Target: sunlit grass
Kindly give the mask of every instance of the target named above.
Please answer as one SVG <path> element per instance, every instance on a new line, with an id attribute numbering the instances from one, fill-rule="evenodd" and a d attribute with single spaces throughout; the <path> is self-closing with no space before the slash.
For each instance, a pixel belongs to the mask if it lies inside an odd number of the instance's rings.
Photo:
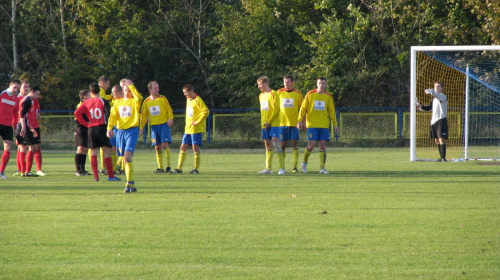
<path id="1" fill-rule="evenodd" d="M 500 279 L 500 165 L 471 162 L 460 163 L 410 162 L 408 149 L 349 149 L 337 148 L 328 150 L 327 167 L 332 173 L 328 175 L 318 175 L 319 161 L 316 149 L 311 156 L 308 174 L 291 174 L 291 151 L 287 156 L 287 175 L 257 175 L 264 167 L 264 151 L 202 150 L 201 174 L 195 175 L 186 174 L 192 167 L 192 154 L 188 154 L 182 175 L 152 173 L 156 168 L 153 150 L 138 150 L 134 158 L 137 193 L 123 194 L 124 182 L 95 181 L 90 177 L 74 177 L 73 153 L 44 152 L 44 170 L 48 175 L 42 178 L 26 178 L 12 177 L 14 161 L 10 162 L 7 171 L 9 179 L 0 181 L 0 279 L 342 279 Z M 177 153 L 172 151 L 173 168 L 177 161 Z"/>

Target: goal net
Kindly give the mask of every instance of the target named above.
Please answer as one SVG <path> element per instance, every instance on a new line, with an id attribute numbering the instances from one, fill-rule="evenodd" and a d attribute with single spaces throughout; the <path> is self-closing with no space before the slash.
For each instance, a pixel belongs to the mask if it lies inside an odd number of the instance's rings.
<path id="1" fill-rule="evenodd" d="M 439 156 L 437 145 L 429 136 L 431 112 L 417 111 L 416 104 L 429 105 L 433 96 L 425 94 L 425 89 L 432 89 L 435 82 L 443 82 L 443 92 L 448 98 L 448 111 L 447 115 L 449 134 L 447 142 L 447 159 L 455 161 L 474 160 L 500 160 L 500 46 L 420 46 L 411 48 L 410 136 L 410 161 L 420 160 L 429 161 L 437 160 Z"/>

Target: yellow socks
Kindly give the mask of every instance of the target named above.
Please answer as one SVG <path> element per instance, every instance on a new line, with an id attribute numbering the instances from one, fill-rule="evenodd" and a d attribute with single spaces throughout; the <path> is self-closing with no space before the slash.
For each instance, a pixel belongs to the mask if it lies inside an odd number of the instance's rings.
<path id="1" fill-rule="evenodd" d="M 101 170 L 106 170 L 105 162 L 104 157 L 104 152 L 101 146 L 100 151 L 101 166 Z"/>
<path id="2" fill-rule="evenodd" d="M 156 153 L 156 158 L 158 166 L 158 168 L 163 170 L 164 169 L 163 162 L 163 151 L 161 150 L 157 150 Z"/>
<path id="3" fill-rule="evenodd" d="M 194 169 L 198 170 L 200 165 L 201 158 L 200 153 L 194 153 Z"/>
<path id="4" fill-rule="evenodd" d="M 171 166 L 171 155 L 170 148 L 166 148 L 165 151 L 166 162 L 166 166 L 169 167 Z"/>
<path id="5" fill-rule="evenodd" d="M 273 150 L 267 150 L 266 153 L 266 169 L 272 170 L 272 162 L 273 154 Z"/>
<path id="6" fill-rule="evenodd" d="M 304 152 L 303 162 L 307 163 L 310 155 L 311 153 L 311 151 L 309 151 L 308 152 L 307 147 Z"/>
<path id="7" fill-rule="evenodd" d="M 321 169 L 323 169 L 325 167 L 326 157 L 326 151 L 319 151 L 320 168 Z"/>
<path id="8" fill-rule="evenodd" d="M 134 177 L 133 166 L 133 162 L 125 162 L 125 170 L 127 181 L 127 183 L 132 184 L 134 184 Z"/>
<path id="9" fill-rule="evenodd" d="M 177 168 L 178 170 L 182 170 L 182 167 L 184 162 L 186 158 L 187 152 L 185 151 L 180 151 L 179 156 L 178 164 Z"/>
<path id="10" fill-rule="evenodd" d="M 293 162 L 293 167 L 296 168 L 297 168 L 298 164 L 299 154 L 299 148 L 297 147 L 298 148 L 293 148 L 292 154 Z"/>
<path id="11" fill-rule="evenodd" d="M 111 158 L 113 166 L 113 170 L 116 171 L 117 167 L 117 163 L 118 157 L 116 153 L 116 150 L 112 150 L 111 153 Z"/>
<path id="12" fill-rule="evenodd" d="M 285 157 L 284 152 L 278 152 L 277 155 L 279 162 L 280 169 L 285 169 Z"/>

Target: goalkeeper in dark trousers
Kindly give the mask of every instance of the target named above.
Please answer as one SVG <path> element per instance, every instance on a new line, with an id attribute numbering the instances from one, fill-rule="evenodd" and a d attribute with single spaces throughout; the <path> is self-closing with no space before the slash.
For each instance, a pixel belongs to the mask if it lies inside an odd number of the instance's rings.
<path id="1" fill-rule="evenodd" d="M 417 106 L 418 110 L 428 111 L 432 111 L 431 125 L 430 132 L 430 138 L 434 139 L 438 147 L 439 152 L 440 156 L 442 162 L 446 162 L 446 139 L 448 139 L 447 108 L 448 110 L 448 97 L 442 93 L 443 88 L 443 84 L 440 82 L 436 82 L 434 85 L 434 89 L 426 89 L 425 93 L 433 96 L 432 103 L 428 106 L 423 106 L 419 104 Z"/>

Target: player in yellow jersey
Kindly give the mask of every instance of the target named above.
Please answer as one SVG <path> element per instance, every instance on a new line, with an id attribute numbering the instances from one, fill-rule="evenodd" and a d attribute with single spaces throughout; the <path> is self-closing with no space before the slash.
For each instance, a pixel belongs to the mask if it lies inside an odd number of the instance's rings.
<path id="1" fill-rule="evenodd" d="M 205 130 L 206 118 L 208 117 L 209 111 L 202 99 L 196 94 L 192 85 L 186 84 L 183 88 L 183 95 L 187 98 L 186 107 L 185 131 L 180 149 L 178 165 L 174 172 L 177 173 L 182 173 L 182 167 L 187 154 L 187 148 L 191 144 L 194 152 L 194 169 L 188 173 L 194 174 L 198 174 L 201 159 L 200 154 L 200 147 L 202 144 L 202 135 Z"/>
<path id="2" fill-rule="evenodd" d="M 116 144 L 118 156 L 123 156 L 125 164 L 125 172 L 127 180 L 126 186 L 124 192 L 126 193 L 138 191 L 135 187 L 133 164 L 133 156 L 139 135 L 140 107 L 143 99 L 141 94 L 139 93 L 131 80 L 125 80 L 123 90 L 124 98 L 115 100 L 111 111 L 107 128 L 107 136 L 111 138 L 114 136 L 113 128 L 115 125 L 117 129 Z"/>
<path id="3" fill-rule="evenodd" d="M 102 75 L 104 76 L 99 77 L 98 82 L 99 87 L 100 85 L 100 89 L 99 96 L 102 98 L 110 102 L 111 107 L 112 105 L 112 96 L 111 94 L 107 94 L 106 92 L 110 86 L 110 79 L 106 76 Z M 101 169 L 99 170 L 99 174 L 100 173 L 106 174 L 107 173 L 104 161 L 104 152 L 102 148 L 100 150 L 101 165 Z M 116 153 L 115 149 L 112 149 L 111 154 L 112 159 L 113 163 L 116 163 Z M 110 139 L 111 144 L 113 145 L 114 141 L 114 139 Z"/>
<path id="4" fill-rule="evenodd" d="M 322 77 L 317 79 L 317 89 L 308 92 L 305 97 L 299 112 L 298 122 L 297 126 L 300 130 L 303 126 L 302 120 L 305 115 L 308 139 L 308 144 L 304 153 L 304 157 L 302 165 L 302 172 L 307 173 L 307 165 L 310 154 L 315 146 L 316 141 L 319 141 L 320 157 L 320 174 L 328 174 L 329 172 L 325 169 L 326 153 L 326 144 L 330 139 L 330 135 L 329 126 L 331 121 L 333 125 L 335 134 L 339 131 L 337 124 L 336 116 L 333 98 L 326 90 L 327 84 L 326 78 Z"/>
<path id="5" fill-rule="evenodd" d="M 303 101 L 303 97 L 301 92 L 294 88 L 294 80 L 292 75 L 288 75 L 283 78 L 284 88 L 278 90 L 277 92 L 279 96 L 280 104 L 280 144 L 283 155 L 283 160 L 284 162 L 287 143 L 290 139 L 293 149 L 292 153 L 293 159 L 293 172 L 298 172 L 297 168 L 299 155 L 298 145 L 299 135 L 299 130 L 297 127 L 297 122 L 299 111 Z M 278 174 L 285 174 L 284 166 L 279 170 Z"/>
<path id="6" fill-rule="evenodd" d="M 279 109 L 280 105 L 277 93 L 269 87 L 269 79 L 265 76 L 261 76 L 257 81 L 258 88 L 261 92 L 259 96 L 261 119 L 261 131 L 266 150 L 266 167 L 263 171 L 257 172 L 260 174 L 273 174 L 272 167 L 273 148 L 277 155 L 280 163 L 280 169 L 284 169 L 284 162 L 283 155 L 279 141 L 279 125 L 280 127 Z"/>
<path id="7" fill-rule="evenodd" d="M 169 143 L 172 143 L 172 140 L 170 128 L 173 124 L 173 111 L 166 97 L 159 94 L 159 86 L 157 82 L 153 81 L 148 84 L 148 88 L 150 95 L 143 103 L 141 109 L 141 117 L 139 134 L 142 135 L 144 127 L 148 121 L 151 129 L 151 136 L 152 144 L 155 148 L 158 167 L 154 173 L 164 173 L 162 172 L 172 173 L 170 165 L 170 152 Z M 165 171 L 163 165 L 163 155 L 165 155 L 167 166 Z"/>

